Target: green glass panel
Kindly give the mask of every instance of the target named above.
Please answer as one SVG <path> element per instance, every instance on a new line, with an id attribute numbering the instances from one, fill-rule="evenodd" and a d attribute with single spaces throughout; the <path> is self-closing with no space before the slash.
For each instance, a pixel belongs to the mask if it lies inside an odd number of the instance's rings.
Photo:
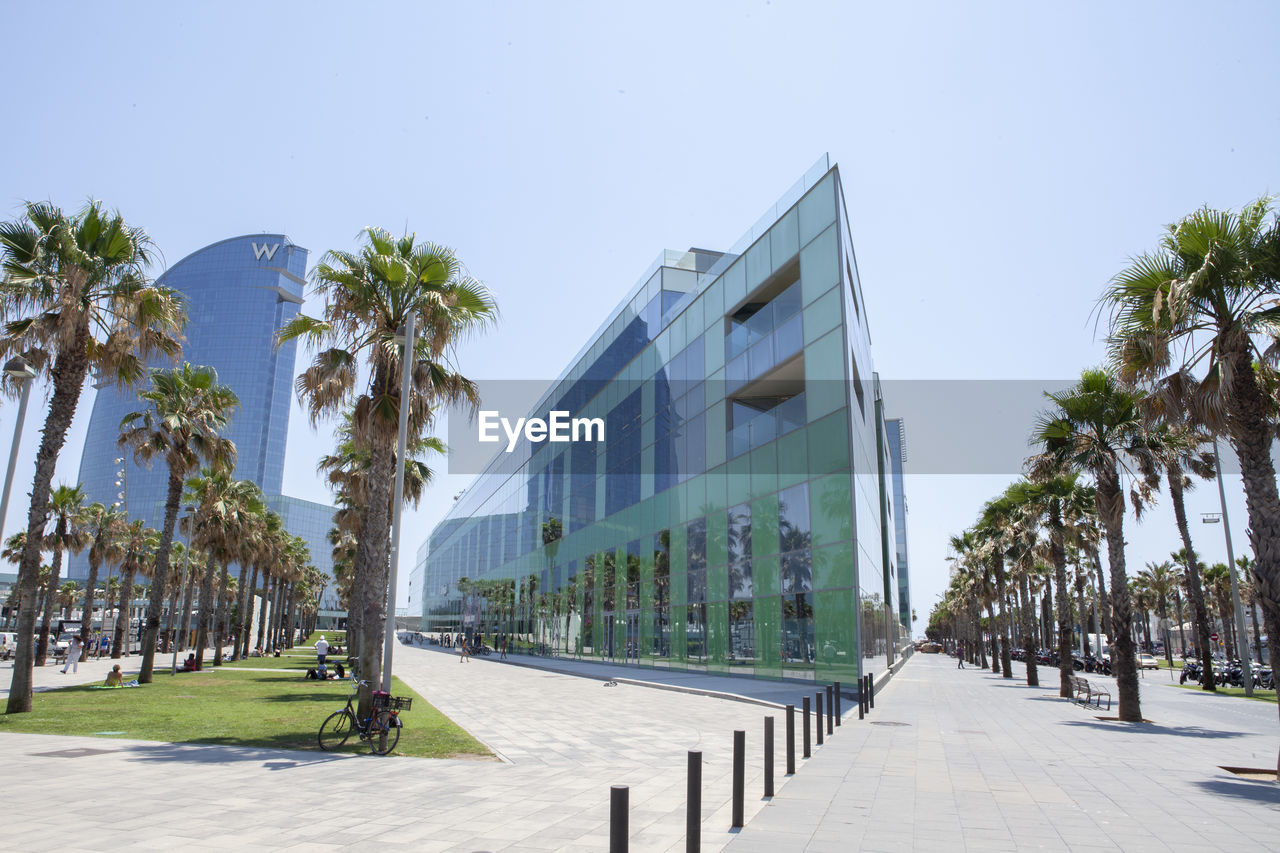
<path id="1" fill-rule="evenodd" d="M 807 193 L 798 205 L 799 227 L 799 234 L 801 245 L 806 243 L 836 221 L 834 179 L 829 175 Z"/>
<path id="2" fill-rule="evenodd" d="M 772 269 L 770 261 L 770 243 L 768 237 L 759 240 L 749 248 L 745 254 L 746 268 L 746 290 L 749 295 L 771 274 Z"/>
<path id="3" fill-rule="evenodd" d="M 776 442 L 771 442 L 750 453 L 751 477 L 751 496 L 761 496 L 778 491 Z"/>
<path id="4" fill-rule="evenodd" d="M 694 477 L 686 482 L 685 488 L 688 505 L 696 516 L 704 514 L 706 502 L 705 489 L 705 483 L 703 477 Z"/>
<path id="5" fill-rule="evenodd" d="M 811 424 L 808 428 L 810 469 L 815 475 L 849 468 L 849 442 L 845 410 L 841 410 Z"/>
<path id="6" fill-rule="evenodd" d="M 705 333 L 704 348 L 704 360 L 705 376 L 709 376 L 724 366 L 725 349 L 724 344 L 723 324 L 717 327 L 713 327 Z"/>
<path id="7" fill-rule="evenodd" d="M 803 313 L 804 339 L 806 345 L 811 343 L 830 330 L 838 328 L 841 322 L 842 310 L 839 287 L 833 287 L 805 308 Z"/>
<path id="8" fill-rule="evenodd" d="M 703 316 L 704 304 L 701 299 L 695 299 L 684 312 L 685 332 L 686 336 L 691 343 L 702 333 L 704 326 Z"/>
<path id="9" fill-rule="evenodd" d="M 778 527 L 779 523 L 779 500 L 777 494 L 771 494 L 751 501 L 752 547 L 752 557 L 756 558 L 778 553 L 779 545 Z"/>
<path id="10" fill-rule="evenodd" d="M 775 271 L 784 266 L 795 256 L 799 248 L 798 217 L 797 208 L 792 208 L 769 231 L 772 268 Z"/>
<path id="11" fill-rule="evenodd" d="M 675 606 L 673 597 L 671 624 L 671 669 L 684 669 L 687 658 L 687 645 L 686 622 L 683 614 L 685 610 L 682 600 L 679 607 Z M 685 581 L 683 574 L 679 580 L 679 584 L 682 588 Z"/>
<path id="12" fill-rule="evenodd" d="M 724 601 L 708 602 L 707 609 L 708 659 L 708 670 L 727 671 L 728 641 L 728 602 Z"/>
<path id="13" fill-rule="evenodd" d="M 856 586 L 853 559 L 853 546 L 851 542 L 845 542 L 823 548 L 815 548 L 812 552 L 814 583 L 815 589 L 825 589 Z"/>
<path id="14" fill-rule="evenodd" d="M 715 327 L 724 317 L 724 290 L 723 279 L 716 279 L 699 298 L 703 305 L 705 325 L 709 328 Z"/>
<path id="15" fill-rule="evenodd" d="M 839 283 L 839 253 L 836 229 L 833 225 L 825 231 L 816 239 L 800 251 L 803 302 L 807 305 Z"/>
<path id="16" fill-rule="evenodd" d="M 758 597 L 754 600 L 753 607 L 756 635 L 755 639 L 756 671 L 756 676 L 781 677 L 781 643 L 780 638 L 781 600 L 775 595 L 764 597 Z"/>
<path id="17" fill-rule="evenodd" d="M 750 459 L 749 454 L 743 454 L 728 461 L 726 467 L 728 471 L 726 478 L 726 497 L 727 505 L 735 505 L 747 501 L 750 496 Z"/>
<path id="18" fill-rule="evenodd" d="M 805 428 L 799 428 L 783 436 L 777 441 L 778 455 L 778 478 L 779 488 L 785 488 L 805 480 L 809 475 L 807 445 L 807 433 Z"/>
<path id="19" fill-rule="evenodd" d="M 723 566 L 727 561 L 727 538 L 728 532 L 727 515 L 724 511 L 711 514 L 707 521 L 707 562 L 709 566 Z M 727 594 L 719 597 L 727 598 Z"/>
<path id="20" fill-rule="evenodd" d="M 779 591 L 780 557 L 776 555 L 768 556 L 754 557 L 752 563 L 754 589 L 757 596 L 766 595 L 776 595 Z M 753 509 L 753 544 L 756 540 L 755 516 Z M 776 549 L 776 532 L 774 537 Z"/>
<path id="21" fill-rule="evenodd" d="M 729 267 L 721 278 L 724 284 L 724 313 L 728 314 L 735 310 L 746 297 L 746 265 L 745 260 L 740 258 Z"/>
<path id="22" fill-rule="evenodd" d="M 706 489 L 705 505 L 709 511 L 717 511 L 725 509 L 727 505 L 726 494 L 726 484 L 725 471 L 723 467 L 719 467 L 709 472 L 703 478 Z"/>
<path id="23" fill-rule="evenodd" d="M 719 400 L 708 409 L 705 419 L 706 433 L 706 463 L 708 470 L 720 465 L 725 461 L 726 447 L 726 427 L 725 404 L 723 400 Z"/>
<path id="24" fill-rule="evenodd" d="M 729 586 L 728 569 L 726 565 L 711 565 L 707 571 L 707 600 L 723 600 L 729 597 Z"/>
<path id="25" fill-rule="evenodd" d="M 810 508 L 812 531 L 812 544 L 816 547 L 852 539 L 852 508 L 850 479 L 848 474 L 840 473 L 813 480 L 810 485 Z"/>
<path id="26" fill-rule="evenodd" d="M 856 683 L 859 661 L 855 630 L 854 592 L 850 589 L 838 590 L 820 590 L 815 595 L 815 643 L 817 651 L 817 661 L 816 674 L 819 681 L 841 681 L 842 685 Z"/>

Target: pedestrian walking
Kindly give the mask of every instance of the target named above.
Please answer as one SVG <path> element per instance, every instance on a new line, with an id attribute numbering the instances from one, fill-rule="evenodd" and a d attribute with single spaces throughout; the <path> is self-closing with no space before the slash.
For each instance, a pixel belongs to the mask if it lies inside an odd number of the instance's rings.
<path id="1" fill-rule="evenodd" d="M 461 635 L 459 635 L 458 643 L 459 653 L 459 658 L 460 662 L 469 662 L 470 656 L 468 645 L 466 639 Z"/>
<path id="2" fill-rule="evenodd" d="M 78 663 L 83 651 L 83 646 L 79 636 L 75 634 L 72 638 L 64 666 L 61 671 L 65 675 L 70 667 L 72 672 L 78 672 Z"/>
<path id="3" fill-rule="evenodd" d="M 964 669 L 964 649 L 962 643 L 957 643 L 957 669 Z"/>
<path id="4" fill-rule="evenodd" d="M 329 651 L 329 645 L 324 635 L 321 635 L 315 646 L 318 665 L 324 665 L 326 662 L 326 657 Z"/>
<path id="5" fill-rule="evenodd" d="M 505 634 L 500 638 L 500 660 L 507 660 L 507 650 L 508 640 Z"/>

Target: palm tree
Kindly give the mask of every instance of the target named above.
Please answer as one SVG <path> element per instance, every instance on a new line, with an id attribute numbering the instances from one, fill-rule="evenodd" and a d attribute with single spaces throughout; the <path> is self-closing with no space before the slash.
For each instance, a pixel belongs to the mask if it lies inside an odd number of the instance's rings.
<path id="1" fill-rule="evenodd" d="M 1257 610 L 1259 605 L 1259 596 L 1257 586 L 1252 580 L 1253 574 L 1253 560 L 1246 555 L 1235 558 L 1239 571 L 1241 600 L 1248 603 L 1253 629 L 1255 648 L 1254 654 L 1259 662 L 1263 660 L 1261 646 L 1261 633 L 1258 622 Z"/>
<path id="2" fill-rule="evenodd" d="M 1165 630 L 1163 641 L 1165 646 L 1167 663 L 1172 669 L 1171 636 L 1168 630 L 1168 598 L 1177 588 L 1182 579 L 1182 575 L 1170 561 L 1160 563 L 1148 562 L 1142 573 L 1147 579 L 1147 586 L 1156 594 L 1157 604 L 1157 613 Z"/>
<path id="3" fill-rule="evenodd" d="M 497 308 L 485 286 L 466 275 L 451 249 L 417 241 L 412 234 L 396 239 L 383 229 L 369 228 L 364 231 L 365 243 L 358 254 L 330 250 L 313 272 L 313 280 L 326 301 L 323 319 L 299 315 L 280 332 L 281 342 L 305 336 L 319 349 L 310 367 L 298 378 L 297 389 L 314 419 L 341 412 L 353 401 L 352 430 L 358 444 L 369 453 L 369 498 L 361 518 L 354 582 L 361 611 L 361 668 L 366 673 L 377 672 L 381 665 L 380 636 L 384 628 L 391 504 L 400 401 L 401 354 L 395 336 L 411 315 L 422 334 L 416 338 L 409 417 L 410 437 L 423 436 L 437 406 L 444 402 L 477 402 L 475 385 L 452 368 L 452 346 L 458 339 L 495 319 Z M 362 374 L 369 378 L 362 394 L 355 388 Z M 362 710 L 369 704 L 362 693 Z"/>
<path id="4" fill-rule="evenodd" d="M 119 586 L 120 604 L 120 614 L 116 621 L 111 655 L 114 660 L 120 658 L 125 652 L 126 631 L 130 628 L 132 605 L 134 598 L 134 579 L 139 571 L 145 572 L 150 552 L 158 542 L 158 533 L 152 528 L 146 527 L 142 520 L 135 520 L 129 523 L 122 537 L 122 544 L 124 555 L 120 568 L 122 581 Z"/>
<path id="5" fill-rule="evenodd" d="M 995 590 L 997 605 L 997 621 L 994 628 L 999 637 L 999 655 L 1003 678 L 1012 678 L 1011 652 L 1006 607 L 1006 577 L 1004 565 L 1006 540 L 1015 512 L 1014 503 L 1003 496 L 985 504 L 974 530 L 977 543 L 982 550 L 984 561 L 991 571 L 995 582 Z"/>
<path id="6" fill-rule="evenodd" d="M 1148 479 L 1154 481 L 1162 472 L 1168 483 L 1175 520 L 1183 546 L 1181 550 L 1186 585 L 1192 609 L 1196 645 L 1199 650 L 1202 690 L 1214 691 L 1215 687 L 1207 617 L 1199 561 L 1192 544 L 1186 515 L 1184 493 L 1193 487 L 1195 481 L 1185 473 L 1189 471 L 1201 478 L 1212 479 L 1217 475 L 1214 455 L 1200 449 L 1213 439 L 1196 421 L 1194 400 L 1200 395 L 1199 385 L 1187 371 L 1179 371 L 1156 384 L 1156 391 L 1148 397 L 1149 416 L 1155 420 L 1155 427 L 1149 431 L 1155 468 L 1147 472 Z"/>
<path id="7" fill-rule="evenodd" d="M 168 472 L 164 517 L 156 554 L 156 564 L 150 595 L 139 683 L 151 683 L 153 676 L 154 660 L 169 573 L 171 547 L 185 478 L 203 464 L 230 469 L 234 467 L 237 452 L 232 441 L 220 435 L 227 427 L 231 413 L 239 404 L 238 398 L 228 386 L 219 384 L 216 371 L 210 367 L 198 367 L 185 362 L 180 368 L 151 370 L 151 388 L 137 394 L 147 408 L 127 414 L 121 421 L 120 446 L 133 447 L 135 460 L 149 465 L 154 458 L 164 458 Z"/>
<path id="8" fill-rule="evenodd" d="M 1274 433 L 1273 405 L 1260 388 L 1257 364 L 1274 360 L 1274 348 L 1265 352 L 1260 347 L 1280 337 L 1280 312 L 1275 303 L 1280 290 L 1280 226 L 1270 214 L 1270 199 L 1260 197 L 1237 213 L 1204 208 L 1168 227 L 1156 252 L 1143 254 L 1114 278 L 1103 300 L 1111 306 L 1111 351 L 1116 362 L 1134 376 L 1156 378 L 1172 364 L 1176 370 L 1203 369 L 1203 380 L 1193 402 L 1199 419 L 1216 432 L 1228 434 L 1241 464 L 1249 518 L 1248 531 L 1255 558 L 1254 574 L 1264 609 L 1264 620 L 1271 644 L 1271 660 L 1280 660 L 1280 499 L 1271 449 Z"/>
<path id="9" fill-rule="evenodd" d="M 1080 483 L 1078 474 L 1069 470 L 1053 455 L 1045 455 L 1029 460 L 1029 484 L 1026 488 L 1027 509 L 1038 513 L 1048 531 L 1049 539 L 1049 555 L 1056 592 L 1057 650 L 1060 681 L 1060 697 L 1069 698 L 1074 695 L 1071 681 L 1073 674 L 1071 651 L 1072 631 L 1067 571 L 1067 545 L 1079 540 L 1082 527 L 1091 524 L 1096 512 L 1095 489 Z"/>
<path id="10" fill-rule="evenodd" d="M 89 649 L 92 624 L 93 605 L 97 590 L 99 571 L 104 562 L 110 565 L 118 564 L 123 556 L 121 542 L 127 522 L 127 514 L 114 508 L 107 507 L 101 503 L 96 502 L 86 507 L 83 514 L 85 533 L 87 539 L 89 571 L 86 583 L 80 636 L 83 647 Z"/>
<path id="11" fill-rule="evenodd" d="M 1216 601 L 1217 614 L 1221 623 L 1222 641 L 1228 662 L 1235 659 L 1234 649 L 1238 648 L 1234 638 L 1234 608 L 1231 593 L 1229 567 L 1224 563 L 1215 563 L 1204 570 L 1206 587 Z"/>
<path id="12" fill-rule="evenodd" d="M 1121 481 L 1122 471 L 1132 474 L 1130 461 L 1146 457 L 1140 393 L 1122 386 L 1109 374 L 1101 370 L 1085 370 L 1078 385 L 1060 393 L 1046 394 L 1056 407 L 1038 417 L 1034 437 L 1048 455 L 1073 469 L 1087 471 L 1095 478 L 1097 512 L 1106 534 L 1111 582 L 1113 641 L 1112 666 L 1116 676 L 1120 720 L 1131 722 L 1142 721 L 1135 650 L 1131 634 L 1132 613 L 1126 574 L 1123 531 L 1125 504 Z"/>
<path id="13" fill-rule="evenodd" d="M 45 542 L 53 551 L 52 567 L 45 590 L 44 612 L 35 657 L 34 666 L 45 666 L 55 605 L 57 601 L 63 553 L 79 554 L 86 543 L 82 514 L 84 510 L 85 494 L 80 486 L 60 485 L 53 491 L 50 501 L 50 512 L 54 521 L 53 535 L 46 535 Z M 18 665 L 15 661 L 15 680 Z M 25 644 L 19 643 L 19 650 Z"/>
<path id="14" fill-rule="evenodd" d="M 155 286 L 144 274 L 151 261 L 152 246 L 145 232 L 126 223 L 118 213 L 107 211 L 100 202 L 91 202 L 71 217 L 50 203 L 26 203 L 22 219 L 0 224 L 3 278 L 0 282 L 0 318 L 4 320 L 0 357 L 19 353 L 51 381 L 52 393 L 36 461 L 27 526 L 27 548 L 20 562 L 18 584 L 22 598 L 34 601 L 40 565 L 40 535 L 46 526 L 54 469 L 90 370 L 128 386 L 141 377 L 145 360 L 156 355 L 176 356 L 180 349 L 176 336 L 184 320 L 180 299 L 173 291 Z M 27 643 L 18 643 L 7 713 L 31 711 L 33 653 Z M 20 612 L 19 633 L 28 637 L 34 632 L 35 612 Z"/>
<path id="15" fill-rule="evenodd" d="M 200 593 L 200 616 L 197 629 L 196 656 L 197 669 L 202 669 L 204 652 L 210 629 L 214 632 L 215 666 L 222 664 L 222 626 L 216 622 L 220 609 L 215 604 L 215 582 L 217 570 L 221 569 L 220 587 L 224 595 L 230 586 L 228 567 L 231 563 L 245 560 L 248 552 L 244 545 L 244 534 L 252 526 L 254 514 L 261 511 L 261 491 L 249 480 L 237 480 L 225 470 L 206 467 L 201 470 L 200 476 L 187 479 L 185 501 L 195 506 L 195 513 L 182 518 L 182 529 L 194 547 L 204 552 L 209 560 Z"/>
<path id="16" fill-rule="evenodd" d="M 72 610 L 79 587 L 75 581 L 68 580 L 59 585 L 57 592 L 57 603 L 61 619 L 70 619 Z"/>

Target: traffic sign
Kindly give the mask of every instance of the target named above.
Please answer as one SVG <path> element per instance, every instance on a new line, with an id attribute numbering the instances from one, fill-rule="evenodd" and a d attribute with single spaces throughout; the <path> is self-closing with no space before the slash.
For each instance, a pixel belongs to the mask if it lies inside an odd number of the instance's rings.
<path id="1" fill-rule="evenodd" d="M 1218 633 L 1214 632 L 1210 636 L 1211 641 L 1215 643 L 1219 642 L 1219 637 Z"/>

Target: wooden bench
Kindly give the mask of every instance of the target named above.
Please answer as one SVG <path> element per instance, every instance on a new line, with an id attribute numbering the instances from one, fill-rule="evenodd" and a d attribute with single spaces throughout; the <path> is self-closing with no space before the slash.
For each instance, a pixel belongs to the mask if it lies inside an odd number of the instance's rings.
<path id="1" fill-rule="evenodd" d="M 1086 679 L 1079 677 L 1072 677 L 1073 701 L 1085 706 L 1091 706 L 1103 710 L 1101 702 L 1104 697 L 1107 704 L 1105 710 L 1110 710 L 1111 700 L 1111 694 L 1106 690 L 1090 683 Z"/>

